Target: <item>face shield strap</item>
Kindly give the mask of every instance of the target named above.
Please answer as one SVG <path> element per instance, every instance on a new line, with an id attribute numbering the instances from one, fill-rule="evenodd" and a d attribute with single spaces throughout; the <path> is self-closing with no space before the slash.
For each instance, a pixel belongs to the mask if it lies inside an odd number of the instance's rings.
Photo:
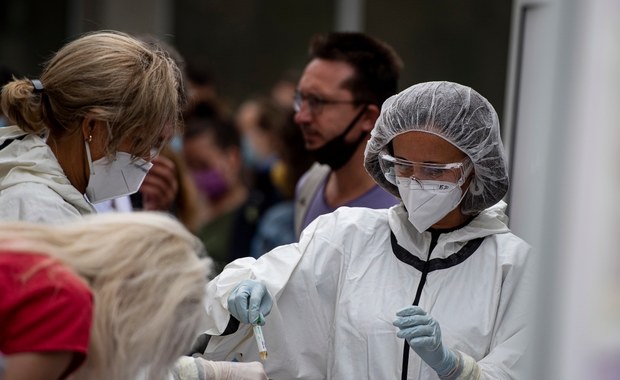
<path id="1" fill-rule="evenodd" d="M 467 179 L 472 172 L 473 170 L 473 163 L 472 163 L 470 158 L 469 157 L 464 160 L 460 162 L 463 163 L 464 170 L 461 178 L 458 182 L 459 187 L 460 186 L 467 181 Z M 471 180 L 473 181 L 475 178 Z"/>

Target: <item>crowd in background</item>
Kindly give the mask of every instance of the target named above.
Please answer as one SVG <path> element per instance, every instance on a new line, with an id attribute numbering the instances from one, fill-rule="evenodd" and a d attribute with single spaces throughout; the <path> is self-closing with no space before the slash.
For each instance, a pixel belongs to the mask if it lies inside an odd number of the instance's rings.
<path id="1" fill-rule="evenodd" d="M 312 157 L 305 151 L 303 138 L 300 130 L 293 122 L 292 100 L 297 79 L 289 76 L 274 85 L 274 92 L 269 94 L 251 94 L 234 108 L 222 102 L 213 82 L 193 82 L 208 77 L 207 73 L 200 74 L 195 67 L 188 75 L 189 106 L 184 115 L 185 130 L 172 144 L 173 151 L 180 156 L 191 180 L 186 185 L 194 187 L 198 196 L 194 203 L 185 205 L 199 215 L 198 222 L 188 226 L 201 238 L 216 263 L 216 273 L 234 259 L 247 256 L 258 257 L 276 246 L 293 242 L 295 238 L 292 227 L 287 228 L 286 223 L 292 219 L 292 200 L 294 196 L 296 182 L 312 163 Z"/>

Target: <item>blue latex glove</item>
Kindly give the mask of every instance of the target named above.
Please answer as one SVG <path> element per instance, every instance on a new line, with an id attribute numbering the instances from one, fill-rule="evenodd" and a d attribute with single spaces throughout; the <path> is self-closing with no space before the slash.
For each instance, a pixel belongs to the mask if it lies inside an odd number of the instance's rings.
<path id="1" fill-rule="evenodd" d="M 253 280 L 244 280 L 235 287 L 228 298 L 228 309 L 231 315 L 232 315 L 241 322 L 246 324 L 265 325 L 265 316 L 269 314 L 271 310 L 273 302 L 271 296 L 263 283 Z"/>
<path id="2" fill-rule="evenodd" d="M 450 374 L 454 370 L 457 363 L 457 357 L 455 353 L 443 346 L 441 336 L 441 331 L 439 325 L 436 320 L 426 313 L 423 309 L 418 306 L 409 306 L 399 310 L 396 314 L 397 317 L 392 324 L 400 329 L 397 336 L 406 340 L 410 346 L 421 358 L 425 362 L 436 371 L 440 377 L 444 377 Z"/>

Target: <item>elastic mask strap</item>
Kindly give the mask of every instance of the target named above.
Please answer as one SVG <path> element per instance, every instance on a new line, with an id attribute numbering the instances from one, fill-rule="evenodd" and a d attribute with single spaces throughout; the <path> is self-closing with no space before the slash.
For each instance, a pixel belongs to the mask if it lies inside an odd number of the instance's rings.
<path id="1" fill-rule="evenodd" d="M 352 120 L 343 133 L 342 133 L 337 137 L 343 136 L 343 137 L 347 135 L 352 129 L 360 119 L 367 109 L 368 105 L 364 105 L 363 107 L 357 115 Z"/>
<path id="2" fill-rule="evenodd" d="M 90 175 L 94 175 L 94 169 L 91 154 L 88 142 L 85 139 L 85 147 L 87 158 L 88 163 L 89 165 Z"/>

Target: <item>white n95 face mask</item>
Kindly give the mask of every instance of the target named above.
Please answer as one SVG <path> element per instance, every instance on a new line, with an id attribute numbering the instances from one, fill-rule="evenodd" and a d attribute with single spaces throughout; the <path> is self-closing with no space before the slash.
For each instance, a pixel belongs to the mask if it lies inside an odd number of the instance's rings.
<path id="1" fill-rule="evenodd" d="M 146 175 L 153 165 L 153 164 L 141 158 L 133 159 L 129 153 L 123 152 L 117 152 L 114 159 L 110 160 L 106 157 L 97 160 L 93 162 L 91 156 L 89 145 L 85 143 L 88 162 L 89 162 L 90 174 L 86 192 L 89 201 L 93 204 L 135 193 L 140 187 Z"/>
<path id="2" fill-rule="evenodd" d="M 406 177 L 396 177 L 397 186 L 402 200 L 408 212 L 408 219 L 420 233 L 425 231 L 440 220 L 451 211 L 455 209 L 461 201 L 463 196 L 459 183 L 427 180 L 418 180 Z"/>

